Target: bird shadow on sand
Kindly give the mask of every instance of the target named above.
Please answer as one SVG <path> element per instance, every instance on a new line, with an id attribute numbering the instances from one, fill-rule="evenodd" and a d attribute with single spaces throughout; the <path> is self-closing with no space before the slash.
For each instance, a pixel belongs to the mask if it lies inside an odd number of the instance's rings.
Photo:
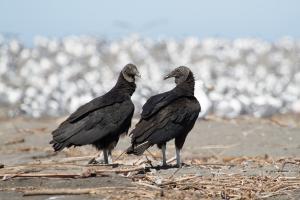
<path id="1" fill-rule="evenodd" d="M 150 172 L 153 170 L 157 170 L 157 171 L 161 170 L 178 169 L 184 168 L 186 167 L 190 167 L 191 165 L 184 163 L 181 164 L 181 167 L 177 167 L 179 166 L 175 164 L 161 165 L 153 165 L 153 164 L 148 162 L 146 166 L 142 169 L 138 170 L 140 174 L 141 173 Z M 119 163 L 108 164 L 104 164 L 98 163 L 99 164 L 93 163 L 95 164 L 88 164 L 88 166 L 105 166 L 113 168 L 123 167 L 125 166 L 129 167 L 129 166 Z M 137 167 L 134 165 L 132 165 L 132 167 Z"/>
<path id="2" fill-rule="evenodd" d="M 177 167 L 179 166 L 175 164 L 173 165 L 171 165 L 171 164 L 163 166 L 164 165 L 160 165 L 152 166 L 154 165 L 148 166 L 146 166 L 144 171 L 146 172 L 150 172 L 152 170 L 158 170 L 156 171 L 163 170 L 176 169 L 180 169 L 185 167 L 189 167 L 190 165 L 183 163 L 182 163 L 181 167 Z"/>

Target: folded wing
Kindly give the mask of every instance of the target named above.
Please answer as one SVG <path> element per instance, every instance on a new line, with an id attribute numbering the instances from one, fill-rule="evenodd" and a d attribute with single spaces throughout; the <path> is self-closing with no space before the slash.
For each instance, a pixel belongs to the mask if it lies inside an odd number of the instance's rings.
<path id="1" fill-rule="evenodd" d="M 147 141 L 152 145 L 166 142 L 170 140 L 179 136 L 182 132 L 186 132 L 193 127 L 194 123 L 197 118 L 200 111 L 200 105 L 195 97 L 178 97 L 169 103 L 164 102 L 167 99 L 172 99 L 170 98 L 162 98 L 163 102 L 158 101 L 155 105 L 151 105 L 154 109 L 158 110 L 156 112 L 146 118 L 141 119 L 132 132 L 132 144 L 139 144 L 143 143 Z"/>
<path id="2" fill-rule="evenodd" d="M 93 143 L 109 134 L 121 131 L 122 127 L 128 127 L 131 125 L 126 126 L 125 123 L 131 123 L 131 119 L 134 111 L 134 106 L 130 99 L 129 99 L 119 102 L 117 102 L 121 100 L 117 98 L 117 101 L 109 102 L 104 100 L 102 104 L 94 100 L 82 106 L 56 129 L 52 133 L 53 139 L 50 143 L 54 144 L 53 146 L 56 151 L 63 149 L 65 147 L 69 147 L 73 145 L 78 146 L 89 144 Z M 123 131 L 128 132 L 128 128 Z"/>

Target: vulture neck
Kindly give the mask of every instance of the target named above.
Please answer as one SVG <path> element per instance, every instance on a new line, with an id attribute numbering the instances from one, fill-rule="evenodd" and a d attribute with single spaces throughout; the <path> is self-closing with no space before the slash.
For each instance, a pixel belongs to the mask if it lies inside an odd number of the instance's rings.
<path id="1" fill-rule="evenodd" d="M 195 82 L 194 77 L 192 72 L 189 72 L 189 74 L 186 80 L 183 82 L 179 84 L 175 87 L 175 90 L 178 91 L 184 95 L 190 96 L 194 96 L 194 90 Z"/>
<path id="2" fill-rule="evenodd" d="M 129 82 L 124 78 L 122 73 L 120 73 L 119 77 L 115 86 L 114 86 L 112 90 L 119 91 L 122 93 L 120 94 L 127 94 L 131 96 L 134 92 L 136 88 L 136 85 L 134 81 L 133 82 Z"/>

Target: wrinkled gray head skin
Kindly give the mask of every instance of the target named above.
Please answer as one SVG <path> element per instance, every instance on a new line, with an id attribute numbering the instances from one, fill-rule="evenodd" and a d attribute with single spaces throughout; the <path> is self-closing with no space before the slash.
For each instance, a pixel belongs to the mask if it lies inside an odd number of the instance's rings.
<path id="1" fill-rule="evenodd" d="M 141 76 L 138 70 L 137 71 L 137 67 L 133 64 L 128 64 L 123 68 L 122 73 L 122 74 L 125 80 L 129 82 L 134 82 L 135 80 L 136 75 L 137 77 L 141 77 Z"/>
<path id="2" fill-rule="evenodd" d="M 177 85 L 183 82 L 187 79 L 190 72 L 191 72 L 189 68 L 184 66 L 180 66 L 175 69 L 170 73 L 164 77 L 164 81 L 165 80 L 169 78 L 174 77 L 175 79 L 175 81 L 176 85 Z"/>

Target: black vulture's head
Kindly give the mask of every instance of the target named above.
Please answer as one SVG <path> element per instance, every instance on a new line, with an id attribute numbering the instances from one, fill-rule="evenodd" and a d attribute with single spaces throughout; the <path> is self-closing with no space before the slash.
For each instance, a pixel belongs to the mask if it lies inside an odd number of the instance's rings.
<path id="1" fill-rule="evenodd" d="M 141 77 L 141 76 L 137 68 L 134 64 L 128 64 L 123 68 L 122 73 L 122 74 L 125 80 L 129 82 L 134 82 L 135 80 L 136 75 L 137 77 Z"/>
<path id="2" fill-rule="evenodd" d="M 191 72 L 191 70 L 187 67 L 183 66 L 179 66 L 181 67 L 178 67 L 171 72 L 167 75 L 164 78 L 165 81 L 167 79 L 173 77 L 175 78 L 175 82 L 177 85 L 187 80 L 188 77 Z"/>

